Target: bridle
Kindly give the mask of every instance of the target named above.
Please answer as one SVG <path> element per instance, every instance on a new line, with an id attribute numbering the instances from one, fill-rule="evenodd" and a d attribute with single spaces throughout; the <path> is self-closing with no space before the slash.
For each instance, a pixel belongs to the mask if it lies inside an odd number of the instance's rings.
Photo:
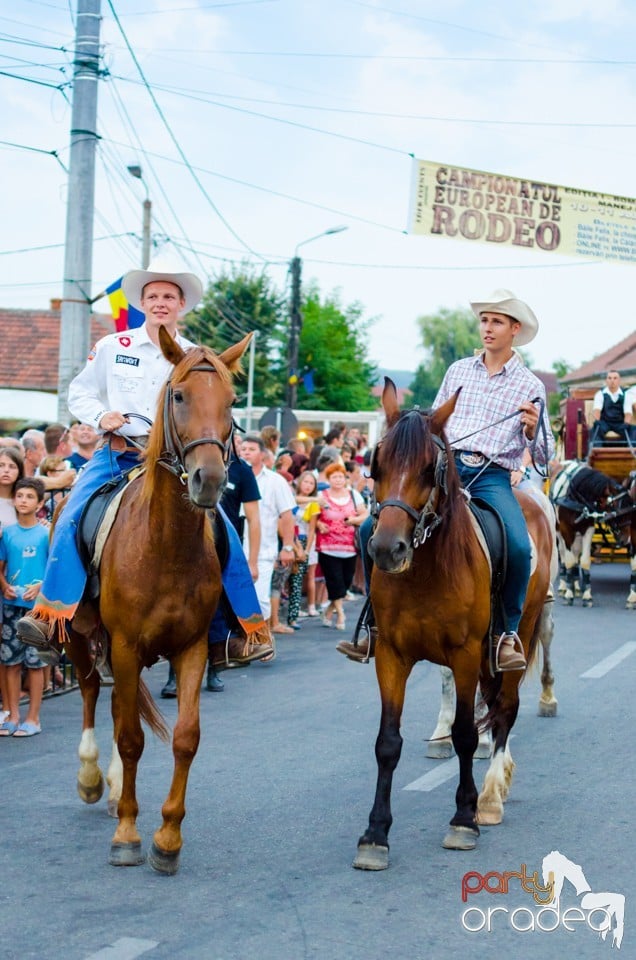
<path id="1" fill-rule="evenodd" d="M 440 492 L 447 493 L 447 477 L 448 457 L 445 445 L 441 438 L 435 434 L 431 434 L 431 438 L 437 448 L 434 475 L 434 483 L 426 503 L 419 512 L 403 500 L 393 498 L 389 498 L 378 503 L 373 492 L 370 501 L 370 514 L 375 528 L 382 510 L 390 506 L 400 508 L 414 520 L 414 527 L 412 537 L 412 545 L 414 549 L 424 544 L 441 522 L 443 518 L 435 511 L 439 501 Z"/>
<path id="2" fill-rule="evenodd" d="M 176 476 L 182 484 L 186 484 L 188 475 L 185 465 L 185 459 L 188 453 L 197 446 L 205 444 L 217 446 L 221 450 L 224 467 L 227 470 L 234 435 L 237 425 L 233 419 L 228 439 L 224 442 L 216 437 L 204 437 L 192 441 L 184 445 L 179 437 L 176 426 L 173 409 L 174 391 L 171 376 L 167 382 L 164 397 L 163 415 L 164 419 L 164 449 L 157 462 Z M 212 364 L 207 363 L 191 367 L 190 372 L 217 372 Z"/>

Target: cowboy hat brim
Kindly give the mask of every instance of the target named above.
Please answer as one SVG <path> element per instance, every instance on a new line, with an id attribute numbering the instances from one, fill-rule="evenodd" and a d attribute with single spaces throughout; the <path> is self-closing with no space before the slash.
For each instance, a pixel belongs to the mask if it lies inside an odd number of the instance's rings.
<path id="1" fill-rule="evenodd" d="M 539 327 L 537 318 L 531 308 L 524 302 L 516 298 L 510 290 L 501 289 L 494 291 L 488 300 L 469 303 L 478 320 L 483 312 L 499 313 L 510 317 L 521 324 L 521 328 L 515 336 L 514 341 L 514 346 L 523 346 L 529 343 L 536 337 Z"/>
<path id="2" fill-rule="evenodd" d="M 182 291 L 185 302 L 184 307 L 180 310 L 180 314 L 184 314 L 192 310 L 201 301 L 203 294 L 203 285 L 196 275 L 178 269 L 175 264 L 163 258 L 157 258 L 151 262 L 146 270 L 133 270 L 126 273 L 122 280 L 121 288 L 128 302 L 143 313 L 141 302 L 144 287 L 149 283 L 157 281 L 169 282 L 179 286 Z"/>

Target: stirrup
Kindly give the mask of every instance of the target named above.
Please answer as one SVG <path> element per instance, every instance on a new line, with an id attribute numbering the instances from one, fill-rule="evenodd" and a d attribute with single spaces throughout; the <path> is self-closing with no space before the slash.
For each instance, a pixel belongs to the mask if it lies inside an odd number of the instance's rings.
<path id="1" fill-rule="evenodd" d="M 495 649 L 494 664 L 496 672 L 509 672 L 527 669 L 527 662 L 520 638 L 516 631 L 503 631 L 499 638 Z M 517 664 L 513 663 L 505 665 L 501 664 L 499 659 L 500 651 L 505 640 L 512 640 L 515 649 L 519 656 L 519 661 Z"/>
<path id="2" fill-rule="evenodd" d="M 370 598 L 367 596 L 353 633 L 352 641 L 353 647 L 358 647 L 359 643 L 359 637 L 362 631 L 366 634 L 367 642 L 367 653 L 365 657 L 361 658 L 358 662 L 365 663 L 369 663 L 371 658 L 375 656 L 375 638 L 374 627 L 376 626 L 372 608 Z"/>

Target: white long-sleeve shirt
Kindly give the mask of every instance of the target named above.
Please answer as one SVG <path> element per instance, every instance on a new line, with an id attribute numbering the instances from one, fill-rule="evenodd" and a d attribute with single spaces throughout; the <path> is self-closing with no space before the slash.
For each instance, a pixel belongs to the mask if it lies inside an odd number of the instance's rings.
<path id="1" fill-rule="evenodd" d="M 151 341 L 144 323 L 140 328 L 108 335 L 99 340 L 90 353 L 86 366 L 73 380 L 69 386 L 68 407 L 74 417 L 99 429 L 99 422 L 105 413 L 110 411 L 138 414 L 154 421 L 159 394 L 173 367 L 163 355 L 160 348 Z M 141 419 L 131 418 L 130 423 L 122 426 L 118 432 L 133 437 L 147 434 L 150 428 Z M 178 334 L 175 340 L 185 351 L 194 345 Z"/>

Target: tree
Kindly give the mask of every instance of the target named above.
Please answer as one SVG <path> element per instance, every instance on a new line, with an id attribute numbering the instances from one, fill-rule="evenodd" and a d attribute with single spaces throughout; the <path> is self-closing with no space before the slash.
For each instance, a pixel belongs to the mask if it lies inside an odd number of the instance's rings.
<path id="1" fill-rule="evenodd" d="M 306 409 L 351 411 L 373 409 L 379 404 L 370 392 L 377 378 L 377 370 L 367 357 L 369 327 L 372 321 L 363 317 L 363 307 L 357 303 L 342 309 L 336 293 L 322 301 L 317 287 L 313 284 L 307 291 L 302 309 L 303 320 L 299 343 L 299 363 L 301 375 L 298 391 L 298 406 Z M 309 392 L 301 371 L 310 372 L 315 392 Z"/>
<path id="2" fill-rule="evenodd" d="M 284 383 L 281 378 L 281 345 L 284 341 L 287 327 L 287 308 L 284 296 L 274 288 L 269 278 L 245 265 L 223 274 L 209 285 L 200 307 L 186 317 L 185 335 L 195 342 L 209 345 L 219 353 L 251 331 L 257 331 L 254 370 L 254 406 L 271 406 L 283 401 Z"/>
<path id="3" fill-rule="evenodd" d="M 423 345 L 427 355 L 425 362 L 418 367 L 414 380 L 410 387 L 413 395 L 410 401 L 424 408 L 431 406 L 447 369 L 456 360 L 471 354 L 480 344 L 477 318 L 470 311 L 441 308 L 437 314 L 425 315 L 418 318 L 417 322 L 420 328 Z"/>

